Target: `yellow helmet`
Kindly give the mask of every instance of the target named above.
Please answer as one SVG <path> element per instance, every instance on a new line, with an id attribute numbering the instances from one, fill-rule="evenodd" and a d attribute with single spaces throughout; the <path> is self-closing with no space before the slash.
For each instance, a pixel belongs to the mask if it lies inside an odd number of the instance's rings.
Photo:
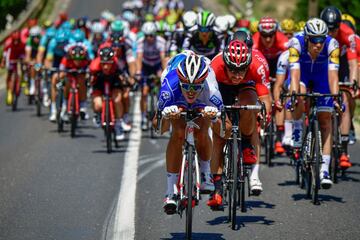
<path id="1" fill-rule="evenodd" d="M 303 31 L 306 24 L 306 22 L 304 21 L 299 21 L 296 25 L 296 30 L 299 31 Z"/>
<path id="2" fill-rule="evenodd" d="M 290 19 L 286 19 L 282 20 L 280 24 L 281 28 L 284 33 L 294 33 L 296 30 L 295 24 L 294 20 Z"/>
<path id="3" fill-rule="evenodd" d="M 257 20 L 255 20 L 250 23 L 250 27 L 249 28 L 252 34 L 253 34 L 258 31 L 258 27 L 259 21 Z"/>
<path id="4" fill-rule="evenodd" d="M 341 16 L 342 20 L 346 20 L 350 22 L 355 26 L 356 25 L 356 21 L 355 20 L 351 15 L 347 14 L 342 14 Z"/>

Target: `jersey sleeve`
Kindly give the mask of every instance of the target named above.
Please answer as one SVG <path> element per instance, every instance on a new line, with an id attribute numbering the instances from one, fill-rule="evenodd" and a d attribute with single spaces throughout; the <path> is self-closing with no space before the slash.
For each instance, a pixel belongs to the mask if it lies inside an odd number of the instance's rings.
<path id="1" fill-rule="evenodd" d="M 287 71 L 289 64 L 288 60 L 289 58 L 289 50 L 286 50 L 280 55 L 277 64 L 277 69 L 276 74 L 283 75 L 285 75 Z"/>
<path id="2" fill-rule="evenodd" d="M 329 58 L 328 59 L 328 66 L 329 70 L 338 70 L 340 61 L 339 59 L 340 57 L 340 50 L 338 41 L 335 39 L 331 39 L 328 46 L 328 54 Z"/>
<path id="3" fill-rule="evenodd" d="M 165 107 L 173 105 L 175 102 L 175 97 L 170 82 L 173 80 L 170 75 L 171 75 L 171 72 L 169 72 L 165 77 L 161 83 L 161 87 L 159 92 L 158 105 L 158 110 L 162 111 Z"/>
<path id="4" fill-rule="evenodd" d="M 56 47 L 56 40 L 53 38 L 54 39 L 50 40 L 48 47 L 46 58 L 47 59 L 51 59 L 49 60 L 53 59 L 55 47 Z"/>
<path id="5" fill-rule="evenodd" d="M 219 90 L 218 84 L 216 78 L 214 71 L 210 68 L 208 75 L 206 79 L 207 88 L 204 90 L 207 90 L 208 94 L 206 105 L 211 106 L 221 109 L 223 106 L 223 102 L 221 94 Z"/>
<path id="6" fill-rule="evenodd" d="M 158 37 L 157 42 L 157 48 L 161 54 L 161 52 L 165 52 L 166 48 L 166 42 L 164 38 L 160 37 Z"/>
<path id="7" fill-rule="evenodd" d="M 143 53 L 144 51 L 144 39 L 146 38 L 142 37 L 141 38 L 137 40 L 136 45 L 137 50 L 135 51 L 138 53 Z"/>
<path id="8" fill-rule="evenodd" d="M 292 38 L 290 42 L 289 43 L 289 63 L 290 69 L 300 69 L 300 62 L 301 46 L 300 41 L 296 38 Z"/>

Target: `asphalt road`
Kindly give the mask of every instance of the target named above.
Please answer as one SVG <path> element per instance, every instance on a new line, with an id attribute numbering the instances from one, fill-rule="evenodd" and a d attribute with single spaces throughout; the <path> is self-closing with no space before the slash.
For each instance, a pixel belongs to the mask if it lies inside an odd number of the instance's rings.
<path id="1" fill-rule="evenodd" d="M 163 213 L 162 206 L 166 183 L 164 156 L 167 137 L 151 140 L 147 132 L 143 133 L 140 140 L 132 138 L 121 144 L 120 148 L 110 155 L 105 152 L 105 144 L 102 130 L 93 128 L 90 120 L 81 124 L 76 139 L 71 139 L 68 132 L 57 134 L 55 125 L 49 122 L 46 115 L 40 118 L 36 117 L 34 107 L 27 105 L 23 95 L 20 101 L 20 110 L 14 113 L 4 106 L 4 91 L 0 90 L 0 240 L 53 239 L 65 240 L 92 239 L 130 239 L 128 238 L 115 238 L 115 230 L 134 221 L 135 239 L 184 239 L 185 221 L 177 215 L 168 216 Z M 206 205 L 206 195 L 195 210 L 194 219 L 194 239 L 352 239 L 360 239 L 360 207 L 358 203 L 360 198 L 360 158 L 360 145 L 349 147 L 354 165 L 342 179 L 331 190 L 320 190 L 321 205 L 315 207 L 305 196 L 304 191 L 298 188 L 293 181 L 293 170 L 287 158 L 277 158 L 273 167 L 261 166 L 260 177 L 263 183 L 264 191 L 261 196 L 247 198 L 247 213 L 239 212 L 238 221 L 239 230 L 233 231 L 226 222 L 226 212 L 212 212 Z M 100 2 L 74 0 L 70 5 L 69 11 L 71 16 L 78 16 L 84 13 L 97 14 L 105 7 L 118 7 L 120 2 L 112 3 L 104 0 Z M 127 181 L 124 163 L 129 161 L 129 154 L 139 145 L 138 155 L 130 156 L 136 160 L 136 181 L 132 183 L 137 188 L 121 184 Z M 135 207 L 134 216 L 118 216 L 123 212 L 129 213 L 128 209 L 117 211 L 122 199 L 128 200 L 127 193 L 136 189 L 135 202 L 129 203 Z"/>

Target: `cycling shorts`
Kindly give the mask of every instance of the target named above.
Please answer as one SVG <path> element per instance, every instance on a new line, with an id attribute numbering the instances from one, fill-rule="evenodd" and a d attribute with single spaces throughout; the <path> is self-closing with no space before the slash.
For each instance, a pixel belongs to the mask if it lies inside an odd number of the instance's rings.
<path id="1" fill-rule="evenodd" d="M 159 71 L 161 71 L 161 63 L 154 65 L 156 66 L 151 66 L 143 63 L 142 70 L 142 76 L 140 84 L 142 86 L 147 86 L 151 85 L 148 78 L 147 77 L 151 75 L 155 75 L 157 76 Z"/>
<path id="2" fill-rule="evenodd" d="M 105 79 L 104 76 L 99 75 L 96 80 L 93 84 L 92 86 L 93 90 L 92 94 L 94 97 L 98 96 L 102 96 L 104 92 L 104 86 L 105 88 L 104 79 Z M 118 74 L 113 74 L 115 75 L 110 76 L 110 85 L 111 89 L 115 89 L 122 90 L 123 88 L 121 83 L 118 77 Z"/>
<path id="3" fill-rule="evenodd" d="M 244 91 L 253 91 L 256 93 L 255 83 L 253 82 L 246 82 L 248 83 L 244 83 L 237 85 L 227 85 L 222 83 L 218 83 L 219 90 L 223 99 L 223 104 L 226 105 L 232 105 L 235 103 L 235 99 L 238 95 L 239 94 Z"/>

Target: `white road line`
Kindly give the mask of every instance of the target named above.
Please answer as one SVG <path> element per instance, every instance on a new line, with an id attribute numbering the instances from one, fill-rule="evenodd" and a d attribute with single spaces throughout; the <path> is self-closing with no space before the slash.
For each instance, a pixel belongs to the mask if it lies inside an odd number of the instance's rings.
<path id="1" fill-rule="evenodd" d="M 165 164 L 165 160 L 164 159 L 160 159 L 162 160 L 159 160 L 155 163 L 151 164 L 151 166 L 140 173 L 138 177 L 138 181 L 141 181 L 142 179 L 143 178 L 151 172 L 157 168 L 163 166 Z"/>
<path id="2" fill-rule="evenodd" d="M 139 161 L 139 167 L 148 163 L 157 161 L 162 160 L 166 159 L 165 158 L 165 154 L 163 154 L 153 157 L 142 160 Z"/>
<path id="3" fill-rule="evenodd" d="M 141 131 L 140 127 L 141 123 L 140 102 L 140 98 L 139 95 L 135 95 L 134 108 L 133 128 L 130 134 L 129 139 L 129 144 L 127 150 L 124 157 L 125 161 L 124 164 L 120 190 L 119 196 L 116 209 L 115 216 L 113 240 L 129 240 L 135 238 L 135 197 L 136 193 L 138 165 L 139 151 L 141 140 Z"/>

